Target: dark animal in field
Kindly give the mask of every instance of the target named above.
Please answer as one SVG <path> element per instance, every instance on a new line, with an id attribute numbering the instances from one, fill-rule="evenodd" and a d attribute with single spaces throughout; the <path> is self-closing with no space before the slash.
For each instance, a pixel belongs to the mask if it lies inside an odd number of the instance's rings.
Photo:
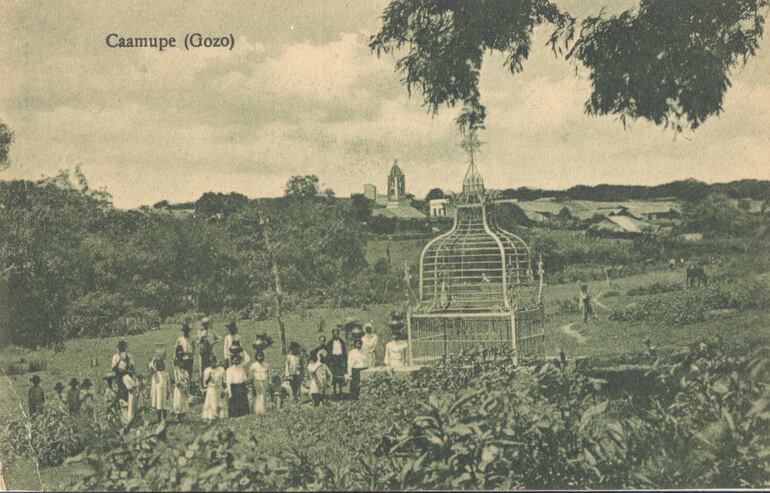
<path id="1" fill-rule="evenodd" d="M 704 286 L 708 285 L 708 278 L 702 265 L 691 265 L 686 268 L 686 285 L 688 288 L 692 287 L 696 287 Z"/>

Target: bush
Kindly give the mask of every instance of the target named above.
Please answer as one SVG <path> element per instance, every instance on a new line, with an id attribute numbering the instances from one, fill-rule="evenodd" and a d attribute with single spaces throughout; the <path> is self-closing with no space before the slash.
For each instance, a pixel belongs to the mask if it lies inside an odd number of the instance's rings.
<path id="1" fill-rule="evenodd" d="M 649 319 L 673 326 L 683 324 L 703 321 L 708 311 L 723 309 L 736 309 L 741 310 L 770 308 L 770 286 L 764 281 L 755 278 L 728 284 L 719 284 L 715 283 L 706 287 L 669 293 L 664 296 L 659 295 L 624 307 L 613 309 L 610 315 L 610 319 L 620 321 L 645 320 Z"/>
<path id="2" fill-rule="evenodd" d="M 681 283 L 670 281 L 657 281 L 652 283 L 628 289 L 626 294 L 629 296 L 633 296 L 657 294 L 683 290 L 683 284 Z"/>
<path id="3" fill-rule="evenodd" d="M 65 458 L 81 451 L 83 444 L 82 436 L 72 418 L 67 413 L 55 406 L 50 406 L 45 408 L 43 412 L 32 416 L 29 429 L 26 420 L 18 420 L 10 422 L 4 431 L 0 445 L 5 456 L 24 457 L 34 456 L 40 466 L 53 466 L 61 464 Z"/>
<path id="4" fill-rule="evenodd" d="M 35 359 L 27 360 L 24 358 L 20 358 L 20 359 L 7 362 L 3 361 L 0 361 L 0 374 L 7 375 L 19 375 L 29 373 L 44 371 L 47 369 L 47 361 L 42 359 Z"/>
<path id="5" fill-rule="evenodd" d="M 117 335 L 131 335 L 140 334 L 158 325 L 160 318 L 157 311 L 139 307 L 134 307 L 132 303 L 119 294 L 113 293 L 93 292 L 79 298 L 68 306 L 64 322 L 64 326 L 68 337 L 109 337 Z"/>

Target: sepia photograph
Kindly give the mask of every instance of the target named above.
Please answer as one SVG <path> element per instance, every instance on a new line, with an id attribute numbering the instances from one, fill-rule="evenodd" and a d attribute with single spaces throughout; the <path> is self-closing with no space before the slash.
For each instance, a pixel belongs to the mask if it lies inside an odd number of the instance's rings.
<path id="1" fill-rule="evenodd" d="M 184 1 L 0 0 L 0 491 L 364 491 L 770 489 L 770 42 L 765 32 L 770 0 L 190 0 Z"/>

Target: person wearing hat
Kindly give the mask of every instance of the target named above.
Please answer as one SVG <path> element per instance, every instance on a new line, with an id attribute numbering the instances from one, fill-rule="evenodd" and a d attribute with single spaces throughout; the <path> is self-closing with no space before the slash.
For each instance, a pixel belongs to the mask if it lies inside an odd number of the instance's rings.
<path id="1" fill-rule="evenodd" d="M 92 381 L 88 378 L 84 378 L 80 385 L 80 407 L 83 412 L 89 417 L 93 417 L 94 413 L 94 394 L 92 386 Z"/>
<path id="2" fill-rule="evenodd" d="M 254 361 L 249 368 L 248 374 L 251 382 L 254 396 L 253 403 L 253 410 L 255 414 L 264 414 L 266 411 L 266 399 L 269 383 L 269 370 L 268 365 L 264 362 L 265 358 L 264 352 L 259 344 L 252 344 L 255 348 L 254 357 Z"/>
<path id="3" fill-rule="evenodd" d="M 74 377 L 70 379 L 69 384 L 70 388 L 67 392 L 66 398 L 67 408 L 68 411 L 71 416 L 75 416 L 79 414 L 80 406 L 80 396 L 79 383 L 78 379 Z"/>
<path id="4" fill-rule="evenodd" d="M 202 411 L 202 419 L 212 421 L 221 418 L 226 417 L 226 411 L 222 396 L 225 389 L 225 385 L 226 371 L 222 363 L 217 361 L 213 354 L 211 364 L 203 373 L 203 381 L 206 389 Z"/>
<path id="5" fill-rule="evenodd" d="M 38 375 L 34 375 L 31 379 L 32 386 L 28 391 L 28 410 L 30 417 L 42 411 L 45 403 L 45 397 L 43 389 L 40 386 L 41 379 Z"/>
<path id="6" fill-rule="evenodd" d="M 201 325 L 196 342 L 200 359 L 201 388 L 205 389 L 206 387 L 203 376 L 205 369 L 210 367 L 215 359 L 214 354 L 213 346 L 218 342 L 219 338 L 217 334 L 211 330 L 211 322 L 209 317 L 204 317 L 201 321 Z"/>
<path id="7" fill-rule="evenodd" d="M 229 417 L 239 417 L 249 414 L 248 391 L 248 376 L 246 371 L 243 367 L 243 351 L 239 344 L 231 348 L 230 361 L 230 365 L 226 371 L 225 375 L 226 387 L 226 392 L 228 399 L 228 413 Z"/>
<path id="8" fill-rule="evenodd" d="M 125 340 L 121 339 L 118 343 L 118 352 L 113 355 L 112 360 L 112 368 L 116 375 L 116 376 L 121 377 L 126 371 L 129 366 L 133 366 L 133 359 L 127 351 L 128 346 Z"/>
<path id="9" fill-rule="evenodd" d="M 223 353 L 225 360 L 229 359 L 231 355 L 231 348 L 234 341 L 240 341 L 240 336 L 238 332 L 238 328 L 235 321 L 231 321 L 227 324 L 227 328 L 228 334 L 224 336 L 223 347 Z"/>
<path id="10" fill-rule="evenodd" d="M 376 366 L 375 355 L 376 348 L 378 344 L 378 337 L 374 330 L 371 322 L 364 325 L 364 334 L 361 339 L 362 345 L 362 350 L 366 356 L 367 368 L 373 368 Z"/>
<path id="11" fill-rule="evenodd" d="M 347 370 L 347 350 L 345 342 L 340 336 L 340 325 L 332 331 L 332 337 L 327 344 L 327 359 L 328 365 L 333 375 L 332 384 L 333 395 L 337 396 L 341 393 L 345 383 L 345 377 Z"/>

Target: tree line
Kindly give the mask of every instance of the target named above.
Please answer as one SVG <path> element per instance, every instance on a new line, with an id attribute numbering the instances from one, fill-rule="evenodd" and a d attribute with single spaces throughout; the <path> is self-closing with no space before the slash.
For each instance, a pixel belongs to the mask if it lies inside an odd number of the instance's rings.
<path id="1" fill-rule="evenodd" d="M 84 175 L 78 169 L 73 176 L 66 172 L 36 181 L 18 180 L 0 182 L 0 282 L 0 341 L 30 346 L 54 343 L 69 337 L 113 335 L 144 331 L 165 320 L 193 312 L 235 317 L 266 317 L 273 308 L 273 279 L 265 246 L 264 227 L 268 227 L 288 307 L 351 306 L 384 301 L 383 296 L 398 297 L 400 276 L 384 268 L 371 269 L 365 260 L 366 234 L 360 222 L 356 221 L 348 203 L 333 199 L 325 193 L 296 194 L 289 190 L 283 198 L 243 200 L 222 194 L 203 195 L 200 214 L 178 215 L 149 206 L 127 211 L 115 208 L 108 193 L 90 188 Z M 211 203 L 223 198 L 230 208 L 211 207 Z"/>

